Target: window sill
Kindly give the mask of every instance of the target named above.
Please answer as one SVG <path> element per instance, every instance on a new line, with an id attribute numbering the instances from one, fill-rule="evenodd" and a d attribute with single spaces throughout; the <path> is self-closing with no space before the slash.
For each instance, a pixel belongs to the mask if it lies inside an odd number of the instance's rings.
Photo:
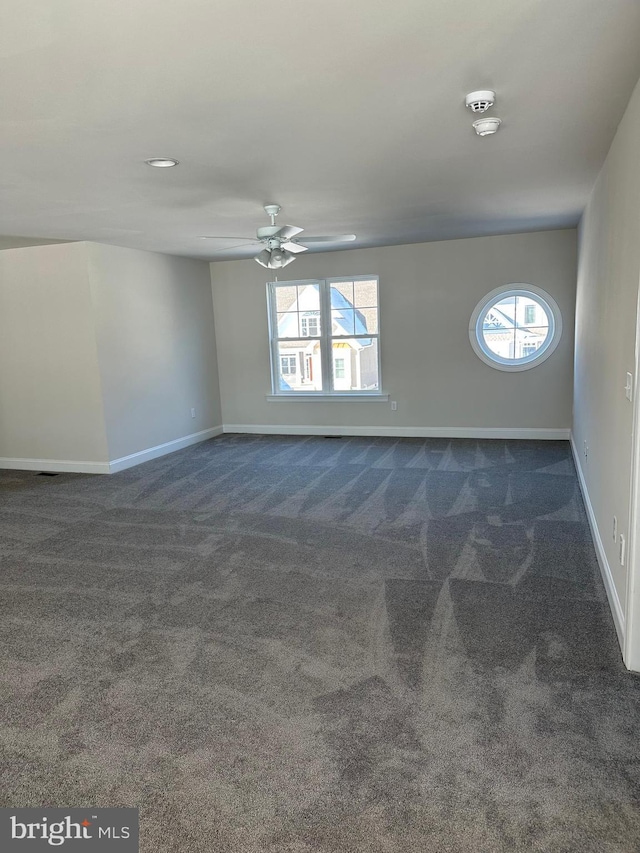
<path id="1" fill-rule="evenodd" d="M 356 393 L 349 393 L 345 392 L 341 393 L 329 394 L 297 392 L 265 396 L 268 402 L 289 402 L 293 400 L 302 400 L 306 402 L 334 402 L 338 401 L 357 402 L 388 402 L 390 394 L 381 393 L 370 393 L 366 392 Z"/>

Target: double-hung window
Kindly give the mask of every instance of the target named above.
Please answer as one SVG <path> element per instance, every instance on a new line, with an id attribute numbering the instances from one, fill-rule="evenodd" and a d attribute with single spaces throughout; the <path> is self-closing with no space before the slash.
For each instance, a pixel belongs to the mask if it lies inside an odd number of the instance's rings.
<path id="1" fill-rule="evenodd" d="M 379 309 L 378 296 L 378 280 L 375 275 L 317 280 L 270 282 L 267 287 L 270 333 L 273 395 L 296 396 L 302 394 L 313 396 L 379 395 L 380 391 Z"/>

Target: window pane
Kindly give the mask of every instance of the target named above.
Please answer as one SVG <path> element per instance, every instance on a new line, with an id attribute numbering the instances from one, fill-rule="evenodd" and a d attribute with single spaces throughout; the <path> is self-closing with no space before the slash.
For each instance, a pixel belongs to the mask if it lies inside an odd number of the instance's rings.
<path id="1" fill-rule="evenodd" d="M 492 305 L 486 315 L 485 323 L 489 317 L 492 324 L 507 324 L 511 329 L 513 325 L 517 297 L 512 296 L 501 299 Z"/>
<path id="2" fill-rule="evenodd" d="M 515 339 L 516 331 L 515 321 L 517 300 L 517 296 L 509 296 L 499 300 L 487 311 L 483 323 L 483 331 L 485 343 L 492 352 L 502 358 L 507 359 L 515 359 L 516 343 Z"/>
<path id="3" fill-rule="evenodd" d="M 490 352 L 506 360 L 517 360 L 529 357 L 545 344 L 550 333 L 549 316 L 544 305 L 529 295 L 514 294 L 496 301 L 488 310 L 483 320 L 482 331 L 484 342 Z M 533 316 L 539 320 L 536 326 L 529 325 L 529 319 Z"/>
<path id="4" fill-rule="evenodd" d="M 549 325 L 542 327 L 528 327 L 525 329 L 519 329 L 517 333 L 515 358 L 523 358 L 529 356 L 541 347 L 545 342 L 549 333 Z"/>
<path id="5" fill-rule="evenodd" d="M 488 330 L 485 326 L 483 333 L 485 342 L 488 347 L 494 354 L 506 359 L 514 358 L 514 334 L 513 329 L 508 329 L 502 330 L 493 328 Z"/>
<path id="6" fill-rule="evenodd" d="M 331 284 L 331 297 L 332 307 L 336 308 L 345 307 L 353 307 L 354 303 L 354 287 L 353 282 L 346 281 L 344 282 L 336 282 Z"/>
<path id="7" fill-rule="evenodd" d="M 287 338 L 291 337 L 296 338 L 300 337 L 300 333 L 298 323 L 298 313 L 295 311 L 288 311 L 290 312 L 277 314 L 277 338 Z"/>
<path id="8" fill-rule="evenodd" d="M 295 286 L 278 286 L 275 288 L 276 296 L 276 309 L 278 313 L 282 312 L 286 312 L 293 308 L 295 310 L 296 306 L 295 305 L 297 295 Z"/>
<path id="9" fill-rule="evenodd" d="M 322 379 L 320 349 L 320 342 L 316 340 L 287 340 L 278 343 L 278 386 L 277 391 L 322 391 Z"/>
<path id="10" fill-rule="evenodd" d="M 297 307 L 300 312 L 311 311 L 320 311 L 320 288 L 319 284 L 313 283 L 312 284 L 298 285 L 298 303 Z"/>
<path id="11" fill-rule="evenodd" d="M 352 309 L 340 309 L 338 310 L 332 310 L 332 336 L 352 335 L 356 333 L 355 324 L 355 311 Z M 357 331 L 365 331 L 360 329 Z"/>
<path id="12" fill-rule="evenodd" d="M 368 332 L 377 334 L 378 330 L 378 309 L 374 307 L 370 308 L 362 308 L 356 311 L 355 325 L 356 324 L 355 333 L 360 334 Z"/>
<path id="13" fill-rule="evenodd" d="M 357 308 L 377 306 L 378 302 L 377 289 L 377 282 L 373 280 L 371 281 L 360 281 L 354 282 L 354 304 Z"/>
<path id="14" fill-rule="evenodd" d="M 378 359 L 378 341 L 374 338 L 347 338 L 339 341 L 333 341 L 332 346 L 333 385 L 335 391 L 379 390 Z"/>

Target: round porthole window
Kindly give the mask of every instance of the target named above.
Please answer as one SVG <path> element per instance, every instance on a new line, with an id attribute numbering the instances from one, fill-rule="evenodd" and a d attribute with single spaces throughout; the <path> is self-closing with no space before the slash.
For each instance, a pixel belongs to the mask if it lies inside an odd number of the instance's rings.
<path id="1" fill-rule="evenodd" d="M 486 296 L 476 307 L 470 321 L 469 334 L 472 347 L 482 361 L 497 369 L 507 371 L 520 371 L 533 368 L 551 355 L 558 345 L 562 331 L 562 319 L 556 302 L 548 293 L 532 285 L 518 284 L 497 288 Z"/>

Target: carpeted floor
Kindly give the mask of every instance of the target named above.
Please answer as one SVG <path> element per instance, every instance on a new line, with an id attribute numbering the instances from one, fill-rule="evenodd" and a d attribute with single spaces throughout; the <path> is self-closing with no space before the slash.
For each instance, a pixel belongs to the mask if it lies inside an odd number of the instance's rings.
<path id="1" fill-rule="evenodd" d="M 623 669 L 567 442 L 223 436 L 111 477 L 0 472 L 0 588 L 2 595 L 2 805 L 140 806 L 142 853 L 489 853 L 504 851 L 623 853 L 640 850 L 640 679 Z"/>

